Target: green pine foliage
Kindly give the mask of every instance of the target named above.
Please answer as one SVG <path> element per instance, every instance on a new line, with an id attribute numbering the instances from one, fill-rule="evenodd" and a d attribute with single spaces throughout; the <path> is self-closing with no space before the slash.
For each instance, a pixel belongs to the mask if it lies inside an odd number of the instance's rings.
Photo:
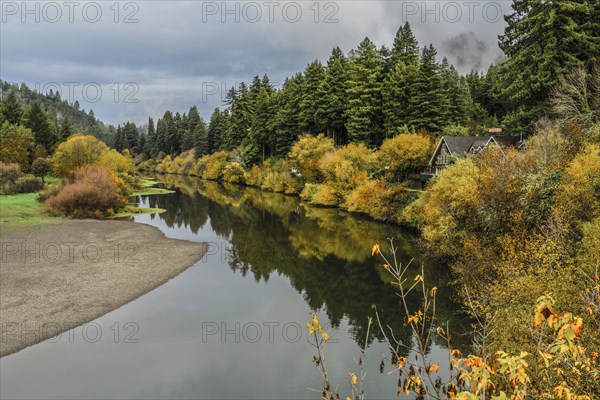
<path id="1" fill-rule="evenodd" d="M 383 115 L 381 105 L 382 101 L 381 92 L 384 62 L 374 44 L 369 38 L 365 38 L 359 45 L 357 49 L 351 52 L 348 65 L 347 107 L 346 112 L 348 136 L 350 141 L 374 145 L 378 145 L 382 139 L 383 127 Z"/>
<path id="2" fill-rule="evenodd" d="M 598 2 L 590 0 L 514 0 L 512 6 L 514 13 L 504 17 L 508 25 L 499 43 L 507 58 L 501 67 L 503 72 L 502 93 L 509 112 L 505 123 L 514 133 L 527 133 L 531 131 L 533 122 L 546 113 L 549 109 L 548 98 L 551 90 L 559 85 L 564 76 L 579 66 L 589 65 L 600 56 L 600 23 L 598 18 Z"/>

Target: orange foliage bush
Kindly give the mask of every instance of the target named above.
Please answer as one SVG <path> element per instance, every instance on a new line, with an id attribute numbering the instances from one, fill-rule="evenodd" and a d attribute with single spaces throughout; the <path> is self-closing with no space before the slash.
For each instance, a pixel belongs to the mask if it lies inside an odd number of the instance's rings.
<path id="1" fill-rule="evenodd" d="M 45 202 L 46 207 L 50 212 L 67 215 L 77 218 L 101 218 L 112 215 L 116 211 L 127 204 L 127 198 L 121 194 L 115 182 L 116 178 L 107 168 L 99 167 L 85 166 L 76 171 L 73 181 L 64 185 L 55 195 L 48 198 Z"/>

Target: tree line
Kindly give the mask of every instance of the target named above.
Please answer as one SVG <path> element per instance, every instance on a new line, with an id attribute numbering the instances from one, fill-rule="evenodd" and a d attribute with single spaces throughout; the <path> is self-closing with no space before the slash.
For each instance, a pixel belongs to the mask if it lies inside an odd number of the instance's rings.
<path id="1" fill-rule="evenodd" d="M 23 85 L 18 89 L 2 81 L 3 105 L 0 121 L 29 126 L 36 136 L 36 142 L 50 150 L 54 142 L 64 141 L 73 130 L 93 135 L 120 151 L 127 148 L 135 155 L 152 158 L 194 150 L 197 157 L 221 150 L 234 152 L 235 158 L 250 166 L 272 156 L 283 158 L 300 135 L 323 133 L 337 144 L 363 143 L 371 147 L 379 146 L 384 140 L 400 133 L 424 131 L 440 135 L 481 135 L 490 127 L 503 127 L 511 135 L 530 134 L 537 120 L 551 111 L 549 96 L 561 83 L 568 72 L 582 66 L 590 71 L 600 54 L 600 4 L 589 0 L 540 1 L 530 0 L 513 0 L 513 12 L 505 17 L 507 24 L 504 34 L 499 37 L 499 44 L 506 57 L 505 61 L 489 67 L 485 73 L 473 71 L 463 76 L 444 58 L 439 62 L 434 45 L 420 46 L 407 22 L 399 29 L 390 48 L 376 46 L 368 37 L 346 55 L 339 47 L 334 48 L 326 63 L 316 60 L 307 65 L 305 70 L 287 78 L 281 88 L 274 88 L 267 75 L 233 87 L 228 92 L 223 106 L 215 109 L 206 123 L 195 106 L 182 114 L 168 110 L 156 122 L 150 117 L 147 126 L 140 127 L 131 122 L 116 127 L 104 125 L 94 117 L 93 111 L 80 110 L 78 104 L 60 100 L 60 93 L 38 94 Z M 16 89 L 27 110 L 14 111 Z"/>
<path id="2" fill-rule="evenodd" d="M 484 72 L 473 71 L 463 76 L 445 59 L 437 61 L 437 51 L 433 45 L 420 47 L 408 22 L 398 30 L 390 50 L 384 45 L 379 48 L 367 37 L 346 56 L 339 47 L 334 48 L 325 65 L 319 60 L 312 61 L 304 70 L 287 79 L 279 90 L 274 88 L 267 75 L 257 76 L 249 83 L 242 83 L 228 91 L 224 107 L 215 109 L 207 125 L 197 114 L 197 109 L 193 106 L 186 115 L 168 111 L 158 121 L 156 129 L 151 118 L 144 148 L 146 157 L 154 157 L 160 154 L 175 154 L 194 148 L 198 157 L 218 150 L 235 151 L 248 166 L 272 156 L 281 157 L 287 154 L 299 135 L 324 133 L 338 144 L 361 142 L 374 147 L 380 145 L 383 140 L 403 132 L 425 131 L 436 134 L 481 135 L 489 128 L 501 126 L 512 135 L 530 134 L 539 118 L 550 113 L 549 96 L 559 86 L 568 72 L 582 65 L 590 70 L 600 54 L 600 7 L 596 1 L 576 0 L 539 2 L 531 0 L 514 0 L 512 14 L 505 16 L 507 26 L 503 35 L 499 37 L 499 44 L 507 59 Z"/>

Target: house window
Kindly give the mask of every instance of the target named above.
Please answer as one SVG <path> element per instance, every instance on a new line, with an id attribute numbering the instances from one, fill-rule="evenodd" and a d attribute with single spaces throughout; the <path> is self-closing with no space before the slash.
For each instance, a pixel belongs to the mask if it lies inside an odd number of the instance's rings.
<path id="1" fill-rule="evenodd" d="M 440 154 L 438 157 L 438 164 L 442 164 L 443 165 L 448 164 L 450 155 L 448 151 L 447 146 L 444 144 L 443 144 L 441 149 Z"/>

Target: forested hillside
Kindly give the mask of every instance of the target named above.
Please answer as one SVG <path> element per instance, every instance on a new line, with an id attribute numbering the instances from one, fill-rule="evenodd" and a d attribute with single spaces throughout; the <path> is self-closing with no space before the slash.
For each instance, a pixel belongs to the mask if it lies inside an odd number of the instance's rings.
<path id="1" fill-rule="evenodd" d="M 115 132 L 115 128 L 111 125 L 107 125 L 95 118 L 93 110 L 91 108 L 87 111 L 81 108 L 77 100 L 73 102 L 61 98 L 60 92 L 49 89 L 47 93 L 41 93 L 28 87 L 27 85 L 11 83 L 0 80 L 0 94 L 3 99 L 7 98 L 13 93 L 21 106 L 21 117 L 27 119 L 32 106 L 36 105 L 33 111 L 34 114 L 41 114 L 40 111 L 45 111 L 45 116 L 48 121 L 48 129 L 51 136 L 56 136 L 56 140 L 63 140 L 71 134 L 77 132 L 84 132 L 110 143 Z M 12 121 L 16 121 L 16 116 L 14 116 Z"/>

